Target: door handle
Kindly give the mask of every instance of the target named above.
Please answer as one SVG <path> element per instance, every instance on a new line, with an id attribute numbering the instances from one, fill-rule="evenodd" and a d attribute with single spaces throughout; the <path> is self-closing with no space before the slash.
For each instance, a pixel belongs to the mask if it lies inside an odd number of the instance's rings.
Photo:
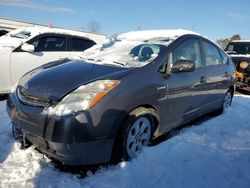
<path id="1" fill-rule="evenodd" d="M 206 84 L 206 77 L 205 76 L 201 76 L 200 79 L 200 83 L 204 84 L 205 82 Z"/>

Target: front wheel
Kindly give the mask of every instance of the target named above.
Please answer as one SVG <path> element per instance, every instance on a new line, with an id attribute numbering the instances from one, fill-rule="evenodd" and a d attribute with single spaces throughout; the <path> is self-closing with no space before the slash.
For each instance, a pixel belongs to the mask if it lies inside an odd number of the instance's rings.
<path id="1" fill-rule="evenodd" d="M 152 112 L 148 109 L 140 107 L 132 111 L 123 125 L 118 133 L 116 141 L 116 146 L 114 152 L 116 161 L 121 159 L 125 160 L 129 160 L 134 158 L 142 151 L 143 147 L 144 147 L 149 145 L 152 138 L 154 127 L 154 123 L 153 116 Z"/>
<path id="2" fill-rule="evenodd" d="M 147 146 L 149 143 L 151 139 L 152 127 L 149 117 L 148 117 L 144 115 L 134 119 L 131 123 L 127 130 L 127 132 L 124 139 L 125 143 L 124 143 L 126 148 L 124 148 L 125 150 L 126 158 L 130 158 L 129 159 L 136 157 L 141 151 L 143 146 Z"/>

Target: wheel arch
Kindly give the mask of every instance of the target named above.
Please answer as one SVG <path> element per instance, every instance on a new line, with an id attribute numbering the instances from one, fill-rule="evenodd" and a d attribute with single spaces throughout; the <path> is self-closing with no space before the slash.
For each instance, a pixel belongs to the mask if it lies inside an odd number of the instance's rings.
<path id="1" fill-rule="evenodd" d="M 153 105 L 147 104 L 144 104 L 137 106 L 131 109 L 128 113 L 126 117 L 124 118 L 123 123 L 127 120 L 125 119 L 128 118 L 129 114 L 137 109 L 142 108 L 144 108 L 149 112 L 153 119 L 153 123 L 154 125 L 153 129 L 153 133 L 156 131 L 159 125 L 160 121 L 160 117 L 159 110 L 155 107 Z"/>
<path id="2" fill-rule="evenodd" d="M 152 105 L 146 104 L 142 104 L 144 105 L 139 105 L 135 107 L 130 109 L 123 118 L 120 122 L 119 126 L 117 126 L 115 137 L 114 141 L 112 154 L 111 159 L 112 161 L 117 162 L 121 159 L 121 156 L 119 155 L 121 151 L 121 145 L 122 137 L 120 136 L 124 130 L 124 126 L 126 123 L 126 122 L 132 113 L 138 110 L 140 111 L 140 110 L 144 109 L 151 115 L 153 122 L 153 124 L 152 139 L 155 134 L 155 132 L 157 129 L 159 125 L 160 119 L 157 108 L 156 108 Z"/>

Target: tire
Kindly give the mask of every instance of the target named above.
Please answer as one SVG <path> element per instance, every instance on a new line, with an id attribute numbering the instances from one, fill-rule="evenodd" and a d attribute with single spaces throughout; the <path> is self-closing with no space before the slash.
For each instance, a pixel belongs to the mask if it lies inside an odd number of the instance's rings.
<path id="1" fill-rule="evenodd" d="M 116 141 L 115 146 L 113 152 L 113 161 L 117 162 L 121 160 L 125 160 L 126 161 L 134 158 L 140 153 L 144 146 L 148 146 L 150 143 L 152 138 L 154 127 L 154 122 L 152 110 L 150 109 L 140 107 L 130 112 L 128 117 L 118 132 Z"/>
<path id="2" fill-rule="evenodd" d="M 230 107 L 232 102 L 232 94 L 230 90 L 228 90 L 225 95 L 223 101 L 222 105 L 221 106 L 218 110 L 215 111 L 215 115 L 220 115 L 225 109 Z"/>
<path id="3" fill-rule="evenodd" d="M 229 91 L 231 90 L 227 91 L 227 93 L 225 94 L 222 106 L 224 112 L 224 109 L 229 108 L 231 106 L 232 100 L 232 93 Z"/>

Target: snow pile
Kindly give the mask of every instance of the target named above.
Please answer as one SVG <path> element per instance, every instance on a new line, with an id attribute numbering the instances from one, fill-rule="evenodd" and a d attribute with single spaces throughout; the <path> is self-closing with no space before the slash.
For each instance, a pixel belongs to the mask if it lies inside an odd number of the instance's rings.
<path id="1" fill-rule="evenodd" d="M 158 56 L 160 49 L 157 43 L 162 45 L 167 46 L 173 42 L 174 40 L 183 35 L 191 34 L 196 35 L 200 34 L 187 30 L 177 29 L 175 30 L 151 30 L 133 31 L 119 35 L 116 39 L 111 39 L 107 41 L 101 45 L 96 45 L 84 51 L 80 58 L 87 59 L 87 60 L 91 59 L 96 63 L 100 64 L 104 63 L 112 64 L 129 67 L 140 67 L 146 65 Z M 139 56 L 144 48 L 150 47 L 153 52 L 150 56 L 151 58 L 144 62 L 138 60 Z M 139 45 L 141 47 L 139 50 Z"/>
<path id="2" fill-rule="evenodd" d="M 117 38 L 120 40 L 140 41 L 153 39 L 156 38 L 164 38 L 175 39 L 183 35 L 190 34 L 197 35 L 201 35 L 197 33 L 192 31 L 187 30 L 177 29 L 176 30 L 172 29 L 173 30 L 147 30 L 137 31 L 133 31 L 119 35 Z"/>
<path id="3" fill-rule="evenodd" d="M 230 54 L 230 57 L 234 57 L 243 58 L 250 58 L 250 54 Z"/>
<path id="4" fill-rule="evenodd" d="M 90 171 L 86 178 L 80 179 L 75 174 L 60 172 L 51 161 L 36 151 L 32 147 L 26 150 L 19 150 L 19 143 L 14 142 L 11 136 L 10 122 L 5 111 L 5 102 L 0 102 L 0 187 L 85 187 L 108 188 L 127 187 L 131 188 L 172 187 L 238 187 L 245 188 L 250 187 L 250 118 L 249 114 L 250 110 L 250 97 L 240 96 L 235 96 L 232 107 L 221 115 L 210 119 L 198 125 L 190 127 L 184 128 L 175 136 L 155 146 L 146 148 L 137 158 L 129 162 L 122 162 L 119 164 L 105 168 L 101 168 L 93 175 Z"/>

